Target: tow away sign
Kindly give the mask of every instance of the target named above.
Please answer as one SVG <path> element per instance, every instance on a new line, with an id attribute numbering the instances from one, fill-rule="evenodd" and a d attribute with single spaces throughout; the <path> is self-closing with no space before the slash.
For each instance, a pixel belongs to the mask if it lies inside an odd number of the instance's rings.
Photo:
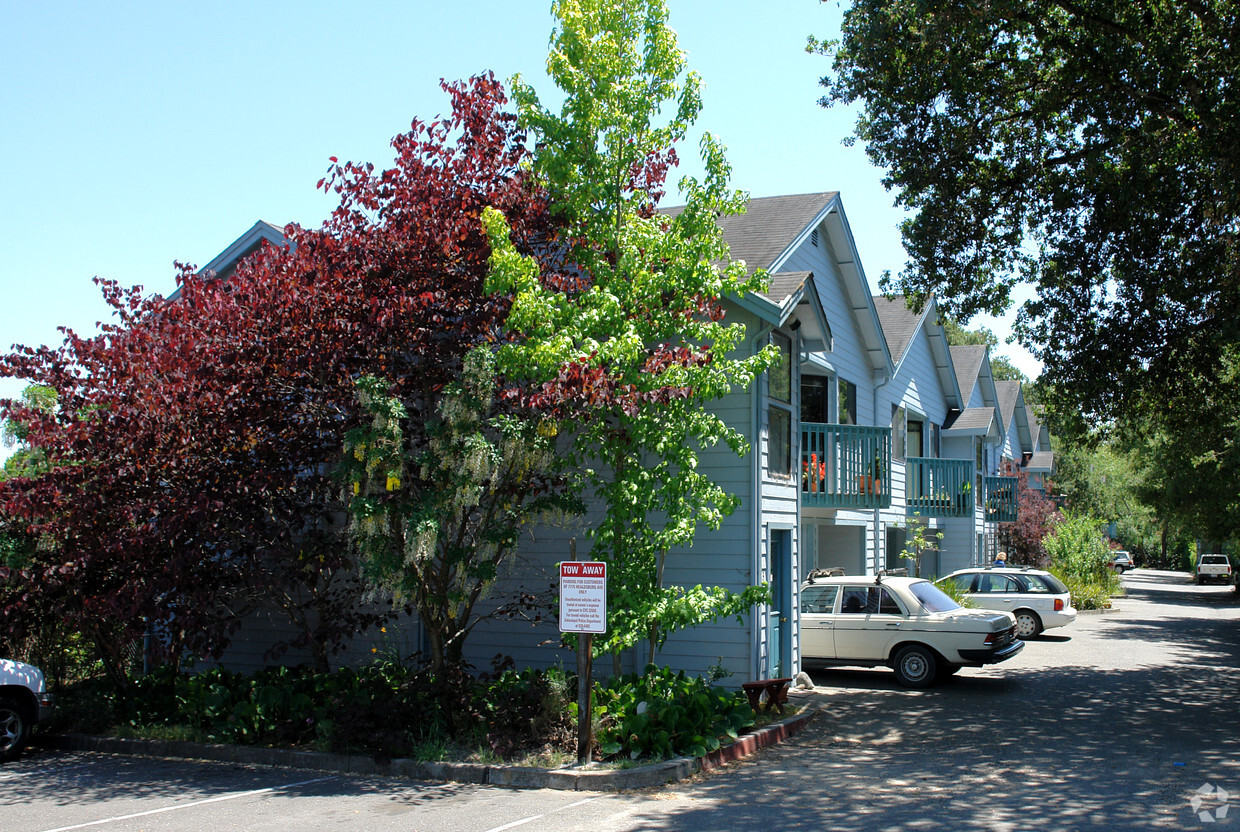
<path id="1" fill-rule="evenodd" d="M 560 608 L 559 619 L 561 632 L 588 633 L 606 633 L 607 570 L 605 562 L 583 562 L 569 561 L 560 563 Z"/>

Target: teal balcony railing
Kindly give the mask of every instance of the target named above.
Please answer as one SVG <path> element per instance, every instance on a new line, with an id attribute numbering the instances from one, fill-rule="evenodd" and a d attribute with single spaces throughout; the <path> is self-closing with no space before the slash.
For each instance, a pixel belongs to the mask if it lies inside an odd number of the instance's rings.
<path id="1" fill-rule="evenodd" d="M 948 459 L 912 457 L 906 459 L 906 515 L 911 516 L 916 514 L 922 517 L 968 517 L 974 509 L 973 481 L 974 477 L 974 461 L 966 459 Z"/>
<path id="2" fill-rule="evenodd" d="M 985 517 L 986 522 L 1016 522 L 1018 514 L 1018 498 L 1017 489 L 1019 480 L 1015 477 L 987 476 L 983 478 Z"/>
<path id="3" fill-rule="evenodd" d="M 890 470 L 891 452 L 891 427 L 845 425 L 816 423 L 802 423 L 801 461 L 802 485 L 802 506 L 813 507 L 870 509 L 891 507 L 891 496 L 887 475 Z"/>

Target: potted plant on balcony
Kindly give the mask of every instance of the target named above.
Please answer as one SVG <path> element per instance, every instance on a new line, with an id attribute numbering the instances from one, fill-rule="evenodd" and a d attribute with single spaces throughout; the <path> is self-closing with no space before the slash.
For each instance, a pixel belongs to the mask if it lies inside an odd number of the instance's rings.
<path id="1" fill-rule="evenodd" d="M 811 453 L 809 461 L 803 461 L 802 490 L 813 493 L 824 492 L 826 472 L 825 459 L 819 461 L 817 453 Z"/>
<path id="2" fill-rule="evenodd" d="M 971 505 L 972 497 L 972 484 L 966 481 L 961 483 L 958 494 L 956 496 L 956 507 L 959 512 L 966 514 Z"/>
<path id="3" fill-rule="evenodd" d="M 876 451 L 871 467 L 871 473 L 867 475 L 858 475 L 859 491 L 863 494 L 877 496 L 881 495 L 881 484 L 884 477 L 884 468 L 880 451 Z"/>

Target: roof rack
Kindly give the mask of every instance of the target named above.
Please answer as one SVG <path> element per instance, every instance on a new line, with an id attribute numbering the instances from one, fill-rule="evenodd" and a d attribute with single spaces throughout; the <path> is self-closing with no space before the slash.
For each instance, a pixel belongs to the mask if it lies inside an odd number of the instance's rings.
<path id="1" fill-rule="evenodd" d="M 880 584 L 884 576 L 897 577 L 908 577 L 908 568 L 899 568 L 880 570 L 876 573 L 875 580 L 875 584 Z"/>
<path id="2" fill-rule="evenodd" d="M 843 576 L 847 573 L 843 567 L 828 567 L 830 568 L 815 569 L 810 572 L 807 577 L 807 582 L 812 584 L 816 578 L 830 577 L 836 577 Z"/>

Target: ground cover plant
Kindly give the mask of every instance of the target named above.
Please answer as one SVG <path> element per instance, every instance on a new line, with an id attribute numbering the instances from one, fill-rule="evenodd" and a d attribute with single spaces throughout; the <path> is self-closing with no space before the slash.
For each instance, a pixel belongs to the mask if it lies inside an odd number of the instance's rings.
<path id="1" fill-rule="evenodd" d="M 124 701 L 98 679 L 81 681 L 63 693 L 57 729 L 143 738 L 293 748 L 440 761 L 499 762 L 553 766 L 576 759 L 576 677 L 557 668 L 519 671 L 508 668 L 472 679 L 462 674 L 437 680 L 426 667 L 416 668 L 391 660 L 383 660 L 361 668 L 322 673 L 303 666 L 270 668 L 250 675 L 217 668 L 191 674 L 164 667 L 134 681 Z M 596 758 L 620 763 L 653 761 L 681 755 L 700 755 L 731 742 L 755 725 L 755 717 L 742 694 L 701 679 L 650 665 L 646 671 L 596 683 L 594 691 Z"/>

